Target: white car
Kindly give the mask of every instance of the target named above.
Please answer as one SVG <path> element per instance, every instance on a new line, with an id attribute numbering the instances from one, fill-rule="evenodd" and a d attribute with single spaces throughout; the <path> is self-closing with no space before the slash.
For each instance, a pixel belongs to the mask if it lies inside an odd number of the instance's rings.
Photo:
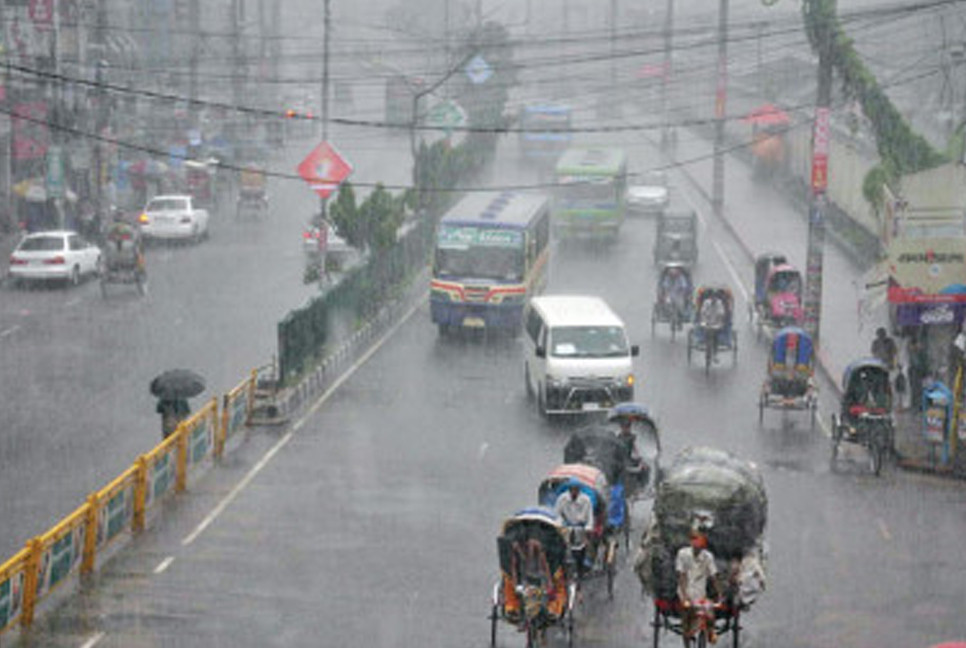
<path id="1" fill-rule="evenodd" d="M 206 209 L 194 208 L 192 195 L 160 195 L 150 199 L 138 220 L 142 235 L 147 239 L 186 240 L 196 242 L 208 237 L 209 214 Z"/>
<path id="2" fill-rule="evenodd" d="M 72 285 L 77 285 L 83 277 L 96 275 L 100 272 L 101 250 L 96 245 L 86 240 L 76 232 L 67 230 L 28 233 L 20 242 L 11 254 L 9 262 L 9 274 L 14 282 L 53 280 L 65 281 Z"/>
<path id="3" fill-rule="evenodd" d="M 666 174 L 660 171 L 653 171 L 644 174 L 640 181 L 628 187 L 627 192 L 627 207 L 629 211 L 643 213 L 662 213 L 669 205 L 669 193 Z"/>

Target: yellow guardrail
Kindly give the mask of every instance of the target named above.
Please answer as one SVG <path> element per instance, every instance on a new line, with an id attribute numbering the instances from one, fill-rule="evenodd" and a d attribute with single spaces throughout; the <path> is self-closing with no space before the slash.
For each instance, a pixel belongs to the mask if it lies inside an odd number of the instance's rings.
<path id="1" fill-rule="evenodd" d="M 257 370 L 252 370 L 251 375 L 223 396 L 220 410 L 218 398 L 213 398 L 194 414 L 179 425 L 175 432 L 155 447 L 135 460 L 134 464 L 101 489 L 89 495 L 82 505 L 43 534 L 29 540 L 24 548 L 0 566 L 0 633 L 16 625 L 28 627 L 32 624 L 36 606 L 66 582 L 74 574 L 88 574 L 95 570 L 98 556 L 127 533 L 137 533 L 145 528 L 148 512 L 168 496 L 185 490 L 189 473 L 209 460 L 216 461 L 222 454 L 226 442 L 249 422 L 252 412 Z"/>

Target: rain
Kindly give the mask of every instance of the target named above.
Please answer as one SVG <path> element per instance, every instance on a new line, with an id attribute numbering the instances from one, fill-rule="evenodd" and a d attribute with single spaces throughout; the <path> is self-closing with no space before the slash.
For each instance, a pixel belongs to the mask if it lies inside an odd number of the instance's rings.
<path id="1" fill-rule="evenodd" d="M 0 3 L 0 463 L 0 643 L 21 646 L 626 646 L 655 645 L 952 647 L 966 645 L 964 594 L 966 342 L 966 4 L 960 0 L 597 0 L 170 0 L 40 0 Z"/>

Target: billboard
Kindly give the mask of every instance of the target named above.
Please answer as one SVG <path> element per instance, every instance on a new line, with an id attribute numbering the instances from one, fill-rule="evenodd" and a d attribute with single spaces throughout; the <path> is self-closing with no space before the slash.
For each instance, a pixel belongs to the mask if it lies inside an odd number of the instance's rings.
<path id="1" fill-rule="evenodd" d="M 889 276 L 888 299 L 891 304 L 953 303 L 966 303 L 966 237 L 936 237 L 932 238 L 894 238 L 889 246 L 887 264 Z"/>

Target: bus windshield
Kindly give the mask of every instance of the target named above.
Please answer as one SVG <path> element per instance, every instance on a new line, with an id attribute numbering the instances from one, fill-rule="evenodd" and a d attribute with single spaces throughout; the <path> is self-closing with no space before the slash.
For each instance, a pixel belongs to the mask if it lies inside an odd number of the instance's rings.
<path id="1" fill-rule="evenodd" d="M 616 326 L 574 326 L 570 327 L 556 327 L 551 330 L 550 353 L 553 357 L 619 357 L 628 355 L 628 347 L 623 328 Z"/>
<path id="2" fill-rule="evenodd" d="M 522 117 L 522 127 L 524 131 L 531 133 L 537 133 L 549 131 L 562 131 L 558 134 L 564 135 L 566 130 L 570 128 L 570 117 L 568 113 L 560 112 L 541 112 L 533 110 L 526 110 Z"/>
<path id="3" fill-rule="evenodd" d="M 594 178 L 590 179 L 569 177 L 560 178 L 560 185 L 557 192 L 558 197 L 565 201 L 588 202 L 615 201 L 615 184 L 613 178 Z"/>
<path id="4" fill-rule="evenodd" d="M 525 270 L 523 238 L 522 232 L 502 229 L 489 229 L 467 226 L 442 226 L 439 232 L 436 255 L 436 275 L 440 277 L 465 277 L 511 281 L 522 281 Z"/>

